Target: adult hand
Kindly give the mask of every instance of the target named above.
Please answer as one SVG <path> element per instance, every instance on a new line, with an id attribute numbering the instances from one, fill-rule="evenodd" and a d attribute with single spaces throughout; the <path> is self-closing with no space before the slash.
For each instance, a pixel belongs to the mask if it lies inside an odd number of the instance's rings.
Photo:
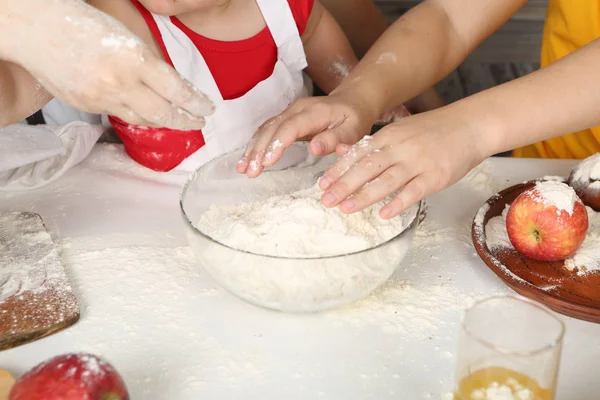
<path id="1" fill-rule="evenodd" d="M 398 191 L 400 192 L 380 210 L 380 217 L 388 219 L 396 216 L 428 195 L 441 190 L 456 182 L 485 158 L 486 154 L 479 144 L 476 130 L 444 108 L 405 118 L 380 130 L 369 140 L 364 140 L 353 146 L 338 146 L 338 154 L 342 155 L 338 161 L 326 171 L 318 184 L 325 192 L 322 197 L 322 202 L 328 207 L 339 206 L 342 212 L 351 213 L 359 211 L 377 202 Z"/>
<path id="2" fill-rule="evenodd" d="M 0 4 L 0 11 L 5 11 L 0 19 L 3 33 L 0 43 L 0 58 L 19 64 L 31 73 L 52 95 L 77 108 L 93 113 L 114 115 L 132 124 L 158 126 L 184 130 L 199 129 L 204 126 L 204 116 L 210 115 L 214 108 L 211 102 L 167 64 L 153 55 L 147 46 L 115 19 L 93 8 L 80 0 L 3 0 Z"/>
<path id="3" fill-rule="evenodd" d="M 341 92 L 324 97 L 299 99 L 283 113 L 265 122 L 257 131 L 249 143 L 243 156 L 237 166 L 237 172 L 253 177 L 260 175 L 264 168 L 275 164 L 281 157 L 284 151 L 297 140 L 310 140 L 310 151 L 316 156 L 325 156 L 335 151 L 339 144 L 353 144 L 369 133 L 373 123 L 377 120 L 375 111 L 357 96 Z M 408 112 L 404 106 L 400 106 L 384 114 L 381 119 L 386 122 L 407 116 Z"/>

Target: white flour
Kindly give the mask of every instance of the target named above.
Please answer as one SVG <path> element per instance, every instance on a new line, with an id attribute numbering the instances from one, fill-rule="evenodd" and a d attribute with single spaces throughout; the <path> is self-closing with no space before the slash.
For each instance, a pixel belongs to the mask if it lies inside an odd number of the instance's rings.
<path id="1" fill-rule="evenodd" d="M 314 183 L 318 174 L 334 161 L 334 157 L 315 160 L 312 165 L 300 164 L 284 170 L 266 173 L 253 180 L 223 179 L 202 181 L 202 190 L 211 190 L 214 184 L 224 195 L 215 197 L 212 191 L 197 217 L 197 228 L 215 241 L 193 234 L 190 243 L 204 269 L 225 288 L 251 303 L 278 310 L 311 312 L 333 308 L 355 301 L 370 293 L 388 279 L 399 265 L 410 246 L 416 225 L 408 232 L 401 234 L 416 218 L 418 207 L 413 207 L 393 220 L 383 220 L 378 215 L 381 203 L 362 212 L 345 216 L 335 208 L 327 209 L 320 204 L 321 191 Z M 207 171 L 217 166 L 209 163 Z"/>
<path id="2" fill-rule="evenodd" d="M 584 274 L 587 272 L 600 269 L 600 213 L 586 206 L 587 209 L 589 226 L 587 235 L 580 249 L 571 257 L 565 261 L 565 267 L 570 270 L 578 269 L 578 274 Z"/>
<path id="3" fill-rule="evenodd" d="M 78 306 L 51 237 L 37 214 L 13 212 L 15 213 L 0 213 L 0 323 L 3 329 L 8 327 L 11 334 L 20 334 L 24 324 L 32 328 L 43 326 L 51 326 L 78 311 Z M 25 306 L 21 306 L 19 312 L 14 312 L 15 304 L 26 302 Z M 48 300 L 52 300 L 54 304 L 48 304 Z"/>
<path id="4" fill-rule="evenodd" d="M 348 254 L 374 247 L 394 237 L 404 229 L 404 218 L 385 220 L 379 217 L 379 211 L 384 204 L 380 202 L 360 212 L 347 215 L 342 213 L 338 207 L 326 208 L 320 200 L 323 192 L 317 185 L 310 188 L 283 195 L 271 197 L 266 200 L 225 206 L 212 205 L 201 217 L 198 226 L 209 236 L 215 240 L 236 249 L 258 254 L 282 257 L 311 258 Z"/>
<path id="5" fill-rule="evenodd" d="M 381 54 L 378 58 L 376 62 L 376 64 L 380 65 L 383 64 L 395 64 L 397 61 L 397 56 L 395 53 L 391 52 L 386 52 Z"/>
<path id="6" fill-rule="evenodd" d="M 508 235 L 506 225 L 506 218 L 510 205 L 507 204 L 502 214 L 491 219 L 485 227 L 486 242 L 489 249 L 494 250 L 500 248 L 513 248 Z"/>
<path id="7" fill-rule="evenodd" d="M 542 181 L 536 183 L 535 187 L 527 191 L 532 191 L 534 201 L 540 202 L 546 205 L 552 205 L 556 207 L 559 215 L 561 211 L 565 211 L 570 215 L 572 215 L 574 207 L 576 201 L 580 201 L 575 192 L 571 187 L 564 183 L 556 181 Z"/>

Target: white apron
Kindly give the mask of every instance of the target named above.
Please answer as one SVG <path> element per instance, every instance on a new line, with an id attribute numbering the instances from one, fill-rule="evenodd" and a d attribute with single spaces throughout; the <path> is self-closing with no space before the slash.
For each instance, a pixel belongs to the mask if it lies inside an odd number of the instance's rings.
<path id="1" fill-rule="evenodd" d="M 210 71 L 203 57 L 188 36 L 172 23 L 169 17 L 153 15 L 159 29 L 167 51 L 177 71 L 201 91 L 209 96 L 216 106 L 216 110 L 214 114 L 206 118 L 206 125 L 202 131 L 206 144 L 196 152 L 188 157 L 174 170 L 192 172 L 205 163 L 221 155 L 246 145 L 258 127 L 268 119 L 282 112 L 295 100 L 308 95 L 302 71 L 307 67 L 305 52 L 293 15 L 287 0 L 256 0 L 265 21 L 277 46 L 278 59 L 272 75 L 258 84 L 242 97 L 231 100 L 224 100 Z"/>

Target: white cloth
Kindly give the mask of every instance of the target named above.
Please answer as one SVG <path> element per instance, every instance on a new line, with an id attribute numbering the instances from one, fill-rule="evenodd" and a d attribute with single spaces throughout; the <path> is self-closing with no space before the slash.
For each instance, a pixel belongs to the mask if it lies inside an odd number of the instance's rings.
<path id="1" fill-rule="evenodd" d="M 183 161 L 175 170 L 185 172 L 192 172 L 211 159 L 246 145 L 258 127 L 268 119 L 284 111 L 294 100 L 308 95 L 303 75 L 303 71 L 307 65 L 304 49 L 288 0 L 256 0 L 259 7 L 278 49 L 278 59 L 272 75 L 258 84 L 242 97 L 230 100 L 224 100 L 210 71 L 203 57 L 188 36 L 172 23 L 169 17 L 153 15 L 168 53 L 177 71 L 214 101 L 217 109 L 214 114 L 206 118 L 206 125 L 202 131 L 206 145 Z"/>
<path id="2" fill-rule="evenodd" d="M 63 175 L 67 170 L 81 162 L 90 152 L 104 130 L 101 126 L 88 124 L 83 122 L 73 122 L 65 126 L 59 127 L 52 127 L 45 125 L 39 125 L 31 126 L 19 124 L 15 124 L 0 130 L 0 191 L 13 191 L 33 189 L 46 185 Z"/>

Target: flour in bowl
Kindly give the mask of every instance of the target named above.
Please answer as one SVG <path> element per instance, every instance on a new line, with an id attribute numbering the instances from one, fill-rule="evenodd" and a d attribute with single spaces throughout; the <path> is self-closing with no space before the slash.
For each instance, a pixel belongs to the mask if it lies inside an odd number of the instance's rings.
<path id="1" fill-rule="evenodd" d="M 347 215 L 341 212 L 338 207 L 330 208 L 323 206 L 320 200 L 323 191 L 316 184 L 312 187 L 287 194 L 270 197 L 265 201 L 250 202 L 224 206 L 212 205 L 201 217 L 197 226 L 206 234 L 216 241 L 233 248 L 257 254 L 283 257 L 306 258 L 342 255 L 356 252 L 374 247 L 394 237 L 404 230 L 404 218 L 398 217 L 386 221 L 379 216 L 379 211 L 385 202 L 380 202 L 360 212 Z"/>

